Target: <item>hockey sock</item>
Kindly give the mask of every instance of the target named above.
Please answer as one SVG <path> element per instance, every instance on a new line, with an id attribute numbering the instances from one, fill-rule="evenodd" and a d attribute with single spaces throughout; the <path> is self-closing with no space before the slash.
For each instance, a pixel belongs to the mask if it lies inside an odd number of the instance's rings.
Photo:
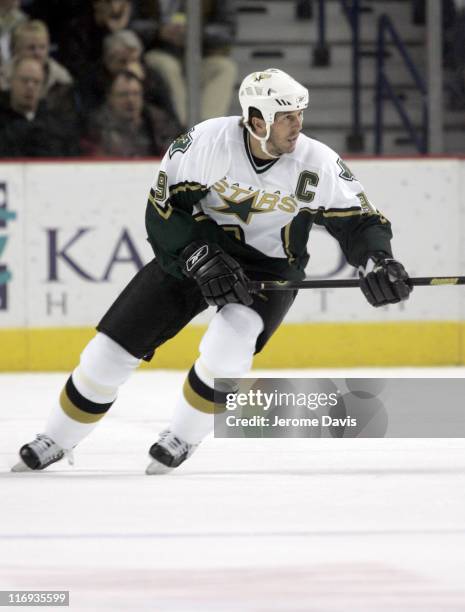
<path id="1" fill-rule="evenodd" d="M 176 405 L 170 428 L 174 433 L 187 442 L 193 444 L 199 443 L 214 428 L 214 413 L 224 410 L 226 394 L 234 390 L 234 382 L 230 381 L 228 389 L 222 385 L 222 394 L 214 391 L 215 379 L 235 379 L 244 376 L 251 368 L 256 339 L 263 328 L 263 323 L 259 315 L 245 306 L 237 304 L 228 304 L 214 315 L 200 344 L 200 356 L 189 373 L 184 385 L 183 392 Z"/>
<path id="2" fill-rule="evenodd" d="M 80 392 L 73 381 L 73 377 L 79 379 L 80 370 L 78 366 L 69 378 L 61 393 L 59 400 L 49 416 L 45 431 L 58 445 L 65 449 L 72 448 L 91 432 L 113 404 L 115 397 L 110 401 L 99 403 L 88 399 Z"/>
<path id="3" fill-rule="evenodd" d="M 173 432 L 182 439 L 191 444 L 197 444 L 213 430 L 215 412 L 224 410 L 225 398 L 214 392 L 214 380 L 201 365 L 198 359 L 189 372 L 184 384 L 183 391 L 176 404 L 170 427 Z"/>
<path id="4" fill-rule="evenodd" d="M 72 373 L 50 415 L 46 426 L 45 433 L 64 449 L 72 448 L 91 432 L 106 413 L 116 399 L 119 386 L 125 382 L 135 368 L 139 365 L 140 361 L 131 355 L 115 342 L 100 332 L 91 341 L 83 351 L 79 365 Z"/>

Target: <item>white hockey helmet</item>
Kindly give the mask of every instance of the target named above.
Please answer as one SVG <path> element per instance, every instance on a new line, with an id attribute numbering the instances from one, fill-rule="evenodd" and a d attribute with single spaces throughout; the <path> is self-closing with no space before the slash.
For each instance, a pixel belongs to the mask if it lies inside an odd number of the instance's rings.
<path id="1" fill-rule="evenodd" d="M 269 138 L 271 125 L 274 121 L 276 113 L 290 111 L 302 110 L 308 107 L 309 94 L 307 89 L 288 74 L 278 69 L 272 68 L 259 72 L 251 73 L 244 78 L 239 89 L 239 97 L 244 123 L 250 134 L 261 142 L 261 147 L 264 152 L 271 155 L 266 149 L 266 142 Z M 249 110 L 252 106 L 261 112 L 266 125 L 266 136 L 262 138 L 256 135 L 249 124 Z"/>

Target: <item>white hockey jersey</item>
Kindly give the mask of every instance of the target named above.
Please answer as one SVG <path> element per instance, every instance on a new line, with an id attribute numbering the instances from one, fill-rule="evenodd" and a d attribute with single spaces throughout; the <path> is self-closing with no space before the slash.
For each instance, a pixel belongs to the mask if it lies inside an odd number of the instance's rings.
<path id="1" fill-rule="evenodd" d="M 249 145 L 250 135 L 241 125 L 239 116 L 206 120 L 175 140 L 161 162 L 160 170 L 151 190 L 147 210 L 147 228 L 150 241 L 162 265 L 173 273 L 179 266 L 178 255 L 185 246 L 198 239 L 217 242 L 240 261 L 249 273 L 254 270 L 283 278 L 301 278 L 308 259 L 306 245 L 311 227 L 314 222 L 324 225 L 339 241 L 350 263 L 357 266 L 373 250 L 390 253 L 389 243 L 391 236 L 389 224 L 370 203 L 361 185 L 334 151 L 320 142 L 300 134 L 294 151 L 267 163 L 253 158 Z"/>

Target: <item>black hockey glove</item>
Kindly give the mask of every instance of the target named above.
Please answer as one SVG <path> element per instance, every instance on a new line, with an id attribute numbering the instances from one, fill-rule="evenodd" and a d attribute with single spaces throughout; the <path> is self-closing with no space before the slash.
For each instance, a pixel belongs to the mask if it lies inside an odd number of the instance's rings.
<path id="1" fill-rule="evenodd" d="M 184 273 L 197 282 L 207 303 L 214 306 L 222 306 L 228 303 L 241 303 L 248 306 L 254 302 L 247 288 L 247 277 L 238 262 L 222 250 L 219 246 L 201 242 L 197 242 L 190 245 L 183 250 L 181 257 L 184 261 Z"/>
<path id="2" fill-rule="evenodd" d="M 368 301 L 372 306 L 377 307 L 392 303 L 397 303 L 408 298 L 413 288 L 409 283 L 409 277 L 402 264 L 394 259 L 390 258 L 385 253 L 375 253 L 370 256 L 365 267 L 359 267 L 360 286 L 363 293 Z"/>

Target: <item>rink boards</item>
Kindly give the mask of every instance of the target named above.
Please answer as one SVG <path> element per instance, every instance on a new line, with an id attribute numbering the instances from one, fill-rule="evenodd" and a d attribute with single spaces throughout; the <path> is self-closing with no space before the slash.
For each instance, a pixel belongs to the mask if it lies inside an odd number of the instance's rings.
<path id="1" fill-rule="evenodd" d="M 61 370 L 71 368 L 99 318 L 133 274 L 153 256 L 145 235 L 144 215 L 148 191 L 157 172 L 158 161 L 141 161 L 0 163 L 0 370 Z M 301 291 L 287 318 L 263 355 L 257 356 L 257 367 L 330 367 L 364 365 L 440 365 L 464 363 L 464 288 L 454 287 L 417 288 L 408 304 L 373 310 L 357 289 Z M 465 161 L 453 158 L 430 159 L 350 160 L 350 165 L 372 203 L 392 221 L 394 236 L 394 254 L 405 264 L 411 275 L 463 275 L 465 226 L 462 191 L 465 184 Z M 312 260 L 307 272 L 312 277 L 333 278 L 351 277 L 355 270 L 344 263 L 338 244 L 321 228 L 312 229 L 309 245 Z M 197 353 L 197 345 L 212 312 L 204 314 L 158 352 L 153 367 L 185 368 L 191 364 Z"/>

